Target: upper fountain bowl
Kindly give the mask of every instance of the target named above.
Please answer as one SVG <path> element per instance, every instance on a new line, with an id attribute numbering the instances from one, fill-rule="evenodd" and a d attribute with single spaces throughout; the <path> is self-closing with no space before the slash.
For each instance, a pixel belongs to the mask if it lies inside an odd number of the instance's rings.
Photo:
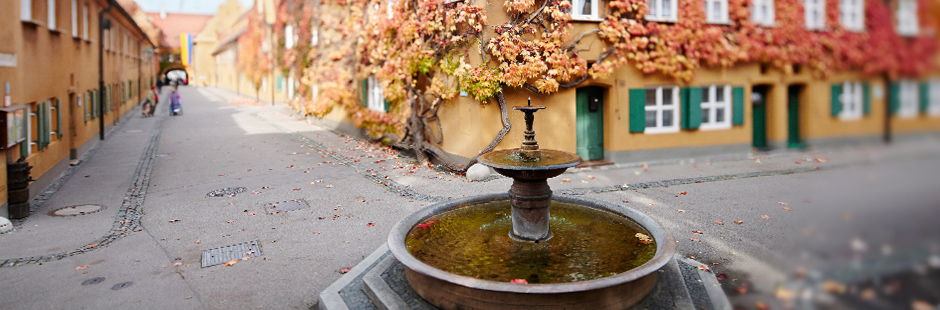
<path id="1" fill-rule="evenodd" d="M 578 155 L 571 153 L 557 150 L 545 149 L 540 150 L 540 158 L 529 160 L 522 156 L 520 148 L 512 149 L 497 150 L 484 154 L 479 157 L 479 161 L 485 165 L 493 168 L 500 174 L 512 178 L 533 180 L 536 179 L 548 179 L 559 175 L 569 168 L 580 164 L 582 160 Z"/>

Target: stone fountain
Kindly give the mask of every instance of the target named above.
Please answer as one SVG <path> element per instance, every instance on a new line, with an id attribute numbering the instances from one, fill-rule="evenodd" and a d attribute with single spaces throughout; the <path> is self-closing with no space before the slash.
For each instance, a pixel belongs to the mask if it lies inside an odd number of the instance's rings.
<path id="1" fill-rule="evenodd" d="M 694 261 L 675 259 L 676 243 L 672 235 L 644 213 L 623 206 L 592 199 L 563 196 L 554 198 L 547 180 L 580 163 L 581 157 L 567 152 L 539 148 L 533 128 L 534 113 L 544 108 L 530 105 L 513 108 L 525 114 L 525 138 L 520 148 L 494 151 L 480 156 L 480 162 L 514 180 L 508 193 L 484 195 L 435 204 L 407 216 L 392 228 L 386 245 L 357 266 L 359 274 L 344 276 L 321 294 L 319 309 L 348 309 L 360 307 L 355 296 L 364 292 L 370 301 L 368 308 L 393 309 L 628 309 L 635 305 L 650 309 L 727 308 L 726 299 L 713 277 L 696 270 Z M 700 294 L 717 297 L 698 298 L 712 302 L 692 303 L 690 284 L 698 287 Z"/>

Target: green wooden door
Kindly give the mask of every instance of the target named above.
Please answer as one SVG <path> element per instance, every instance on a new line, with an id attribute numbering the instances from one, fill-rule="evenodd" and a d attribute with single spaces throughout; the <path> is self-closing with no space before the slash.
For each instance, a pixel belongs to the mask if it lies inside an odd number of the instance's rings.
<path id="1" fill-rule="evenodd" d="M 593 86 L 578 88 L 576 92 L 577 104 L 576 110 L 577 116 L 577 153 L 584 161 L 593 160 L 599 160 L 604 158 L 603 135 L 603 102 L 604 88 Z"/>
<path id="2" fill-rule="evenodd" d="M 803 148 L 803 145 L 801 141 L 799 124 L 800 126 L 799 114 L 800 96 L 801 86 L 796 85 L 788 87 L 788 148 Z"/>
<path id="3" fill-rule="evenodd" d="M 767 86 L 756 86 L 752 89 L 753 119 L 753 135 L 752 146 L 759 150 L 763 150 L 767 149 L 766 118 L 767 94 L 768 96 Z"/>

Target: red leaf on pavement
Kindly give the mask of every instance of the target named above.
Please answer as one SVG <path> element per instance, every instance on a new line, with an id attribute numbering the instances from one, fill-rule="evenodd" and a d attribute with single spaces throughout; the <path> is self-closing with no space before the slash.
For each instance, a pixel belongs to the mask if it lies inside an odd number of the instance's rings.
<path id="1" fill-rule="evenodd" d="M 90 267 L 89 265 L 83 265 L 81 266 L 75 267 L 75 270 L 82 270 L 86 269 Z"/>
<path id="2" fill-rule="evenodd" d="M 702 231 L 694 230 L 691 232 L 694 234 L 704 234 Z"/>
<path id="3" fill-rule="evenodd" d="M 693 238 L 695 237 L 689 239 L 692 241 L 698 242 L 702 241 L 701 240 L 697 238 Z"/>
<path id="4" fill-rule="evenodd" d="M 714 224 L 719 225 L 723 225 L 725 224 L 721 221 L 715 221 Z"/>
<path id="5" fill-rule="evenodd" d="M 246 214 L 250 216 L 257 215 L 257 213 L 256 212 L 252 212 L 250 213 Z"/>
<path id="6" fill-rule="evenodd" d="M 699 265 L 697 268 L 700 270 L 706 271 L 710 268 L 704 265 Z"/>
<path id="7" fill-rule="evenodd" d="M 300 188 L 295 188 L 292 190 L 296 191 L 300 191 L 302 189 Z"/>
<path id="8" fill-rule="evenodd" d="M 743 221 L 741 220 L 734 220 L 733 222 L 736 224 L 743 224 Z"/>
<path id="9" fill-rule="evenodd" d="M 367 227 L 372 227 L 376 225 L 375 223 L 371 222 L 370 221 L 367 225 Z"/>
<path id="10" fill-rule="evenodd" d="M 527 280 L 523 279 L 513 279 L 509 282 L 516 284 L 528 284 Z"/>
<path id="11" fill-rule="evenodd" d="M 233 220 L 230 220 L 226 221 L 226 223 L 232 223 L 235 221 Z"/>
<path id="12" fill-rule="evenodd" d="M 229 267 L 232 266 L 238 262 L 238 259 L 232 259 L 232 260 L 225 263 L 224 264 L 225 267 Z"/>
<path id="13" fill-rule="evenodd" d="M 345 267 L 347 268 L 343 268 L 339 271 L 341 274 L 345 274 L 348 273 L 350 270 L 351 272 L 352 267 Z"/>
<path id="14" fill-rule="evenodd" d="M 728 278 L 728 275 L 724 273 L 723 273 L 716 275 L 716 279 L 720 281 L 725 279 Z"/>
<path id="15" fill-rule="evenodd" d="M 686 195 L 688 194 L 687 191 L 682 191 L 677 193 L 679 194 L 677 195 Z"/>

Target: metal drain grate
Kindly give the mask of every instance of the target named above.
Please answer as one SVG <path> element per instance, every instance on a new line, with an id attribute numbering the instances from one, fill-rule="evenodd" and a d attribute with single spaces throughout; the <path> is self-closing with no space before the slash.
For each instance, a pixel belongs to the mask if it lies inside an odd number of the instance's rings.
<path id="1" fill-rule="evenodd" d="M 309 208 L 309 206 L 304 199 L 297 199 L 295 200 L 291 200 L 269 204 L 264 207 L 266 212 L 270 212 L 274 211 L 283 212 L 298 210 L 302 209 Z"/>
<path id="2" fill-rule="evenodd" d="M 234 259 L 240 260 L 245 257 L 259 257 L 262 255 L 259 241 L 250 241 L 228 246 L 205 250 L 203 251 L 202 258 L 202 267 L 204 268 L 225 263 Z"/>
<path id="3" fill-rule="evenodd" d="M 233 197 L 237 194 L 245 192 L 248 189 L 244 187 L 239 187 L 235 188 L 226 188 L 213 191 L 206 194 L 206 197 Z"/>

